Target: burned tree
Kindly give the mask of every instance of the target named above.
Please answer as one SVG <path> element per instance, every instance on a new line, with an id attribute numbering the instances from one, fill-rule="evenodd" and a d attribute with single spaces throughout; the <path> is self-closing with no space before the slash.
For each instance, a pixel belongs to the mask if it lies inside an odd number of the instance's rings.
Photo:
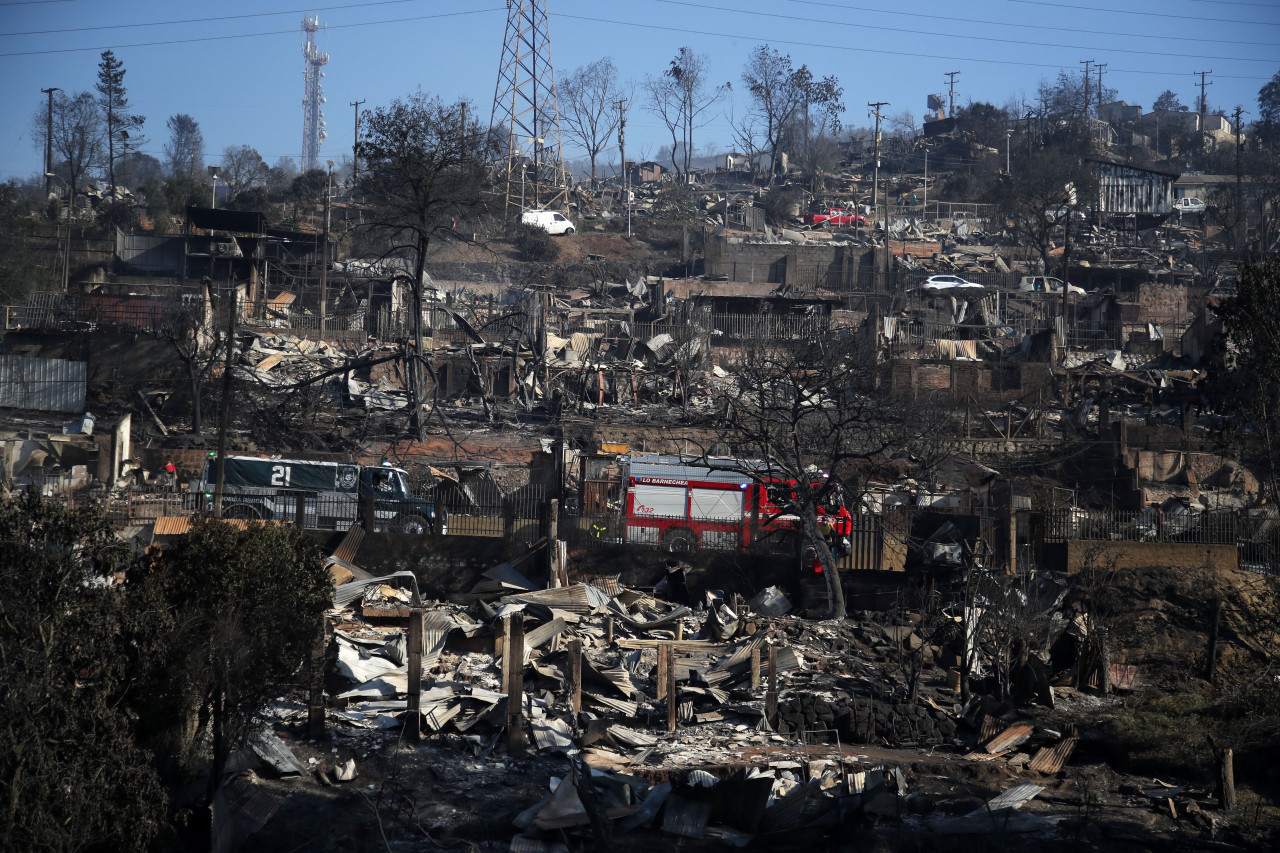
<path id="1" fill-rule="evenodd" d="M 792 481 L 792 490 L 777 490 L 778 510 L 798 516 L 803 526 L 802 541 L 813 549 L 821 563 L 829 594 L 831 618 L 844 618 L 845 608 L 838 570 L 829 544 L 820 526 L 820 508 L 832 501 L 841 487 L 834 476 L 823 476 L 859 463 L 900 454 L 912 455 L 928 465 L 926 457 L 940 449 L 933 409 L 878 389 L 874 353 L 858 332 L 826 322 L 814 322 L 803 336 L 787 340 L 758 340 L 748 345 L 732 379 L 721 382 L 713 393 L 715 415 L 708 423 L 721 447 L 730 448 L 735 458 L 756 461 L 739 464 L 707 459 L 714 467 L 730 467 L 762 484 Z"/>
<path id="2" fill-rule="evenodd" d="M 185 303 L 177 310 L 165 316 L 159 328 L 159 335 L 169 342 L 184 368 L 190 399 L 191 434 L 199 435 L 203 427 L 203 410 L 202 401 L 205 385 L 222 348 L 218 343 L 215 330 L 215 303 L 212 284 L 207 277 L 203 282 L 200 302 Z"/>
<path id="3" fill-rule="evenodd" d="M 421 91 L 366 113 L 360 147 L 365 168 L 361 172 L 359 190 L 374 208 L 360 229 L 376 240 L 382 258 L 403 258 L 412 270 L 410 285 L 413 334 L 406 371 L 413 400 L 409 429 L 418 437 L 425 436 L 424 402 L 425 396 L 422 311 L 425 265 L 434 238 L 458 239 L 458 223 L 481 216 L 487 207 L 486 188 L 490 177 L 487 164 L 497 149 L 493 138 L 472 119 L 476 111 L 463 100 L 451 105 Z"/>

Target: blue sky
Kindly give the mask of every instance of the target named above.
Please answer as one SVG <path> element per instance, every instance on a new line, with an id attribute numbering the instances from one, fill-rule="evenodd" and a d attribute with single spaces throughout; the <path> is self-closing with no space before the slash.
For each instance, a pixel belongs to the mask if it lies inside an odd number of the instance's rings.
<path id="1" fill-rule="evenodd" d="M 1229 110 L 1238 104 L 1256 115 L 1256 93 L 1280 68 L 1280 2 L 1233 0 L 1073 0 L 1067 3 L 1044 0 L 903 0 L 890 6 L 859 0 L 626 0 L 548 0 L 555 67 L 561 74 L 606 55 L 632 81 L 660 72 L 682 45 L 709 57 L 712 81 L 734 83 L 736 110 L 746 103 L 740 80 L 746 54 L 766 42 L 822 76 L 836 74 L 845 88 L 846 125 L 868 125 L 866 102 L 887 101 L 886 115 L 908 110 L 920 120 L 928 94 L 946 91 L 946 72 L 956 71 L 956 102 L 1035 100 L 1036 85 L 1065 68 L 1079 74 L 1080 59 L 1106 63 L 1104 81 L 1127 102 L 1148 108 L 1161 91 L 1172 88 L 1188 106 L 1196 104 L 1198 71 L 1211 69 L 1208 103 Z M 7 96 L 0 100 L 0 178 L 37 176 L 43 166 L 29 127 L 44 98 L 39 89 L 56 86 L 70 93 L 92 89 L 102 49 L 112 48 L 127 70 L 125 81 L 132 108 L 147 117 L 145 151 L 163 159 L 167 117 L 186 112 L 200 122 L 208 162 L 217 162 L 225 146 L 252 145 L 270 163 L 302 151 L 302 18 L 314 12 L 326 26 L 319 34 L 320 49 L 330 54 L 324 84 L 329 135 L 320 156 L 340 161 L 352 150 L 353 100 L 366 100 L 365 110 L 421 88 L 448 99 L 469 98 L 483 117 L 490 114 L 506 18 L 505 3 L 488 0 L 411 0 L 302 6 L 290 0 L 223 0 L 217 4 L 146 0 L 0 0 L 0 74 Z M 628 119 L 628 155 L 656 155 L 665 133 L 655 118 L 637 109 Z M 697 144 L 731 148 L 731 134 L 722 115 L 698 133 Z"/>

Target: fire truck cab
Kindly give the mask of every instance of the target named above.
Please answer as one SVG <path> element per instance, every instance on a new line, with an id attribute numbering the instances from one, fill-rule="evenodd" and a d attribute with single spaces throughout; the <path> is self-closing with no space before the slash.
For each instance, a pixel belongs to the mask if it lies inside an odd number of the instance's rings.
<path id="1" fill-rule="evenodd" d="M 686 552 L 698 549 L 729 550 L 780 547 L 802 529 L 801 517 L 787 508 L 794 496 L 794 481 L 763 478 L 759 473 L 764 467 L 733 459 L 688 460 L 677 456 L 622 456 L 623 481 L 625 486 L 624 541 L 637 544 L 658 545 L 671 552 Z M 818 509 L 819 518 L 829 518 L 834 535 L 849 537 L 853 519 L 844 504 L 839 486 L 827 493 Z"/>

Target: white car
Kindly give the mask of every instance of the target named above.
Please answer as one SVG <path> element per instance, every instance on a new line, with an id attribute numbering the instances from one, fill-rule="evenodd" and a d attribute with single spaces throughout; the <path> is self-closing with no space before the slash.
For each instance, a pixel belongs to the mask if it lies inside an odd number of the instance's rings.
<path id="1" fill-rule="evenodd" d="M 933 275 L 924 280 L 919 287 L 924 290 L 939 291 L 954 289 L 968 289 L 985 290 L 984 285 L 966 280 L 959 276 L 953 275 Z"/>
<path id="2" fill-rule="evenodd" d="M 1063 287 L 1063 280 L 1054 277 L 1044 276 L 1022 276 L 1018 287 L 1020 292 L 1028 293 L 1035 292 L 1061 294 Z M 1085 295 L 1086 291 L 1081 287 L 1068 283 L 1066 286 L 1069 294 Z"/>
<path id="3" fill-rule="evenodd" d="M 1174 201 L 1173 206 L 1174 212 L 1181 214 L 1197 214 L 1203 212 L 1207 209 L 1206 203 L 1201 199 L 1194 197 L 1183 197 Z"/>
<path id="4" fill-rule="evenodd" d="M 575 234 L 575 228 L 571 220 L 558 211 L 542 210 L 530 210 L 523 213 L 521 223 L 526 226 L 538 227 L 553 235 Z"/>

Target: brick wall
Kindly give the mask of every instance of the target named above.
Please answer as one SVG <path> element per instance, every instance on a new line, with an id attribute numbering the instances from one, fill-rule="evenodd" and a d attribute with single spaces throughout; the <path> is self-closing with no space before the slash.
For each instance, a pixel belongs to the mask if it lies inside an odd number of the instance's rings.
<path id="1" fill-rule="evenodd" d="M 1159 325 L 1164 323 L 1185 322 L 1189 321 L 1187 288 L 1183 285 L 1153 281 L 1145 281 L 1138 285 L 1137 292 L 1139 311 L 1138 320 Z"/>

